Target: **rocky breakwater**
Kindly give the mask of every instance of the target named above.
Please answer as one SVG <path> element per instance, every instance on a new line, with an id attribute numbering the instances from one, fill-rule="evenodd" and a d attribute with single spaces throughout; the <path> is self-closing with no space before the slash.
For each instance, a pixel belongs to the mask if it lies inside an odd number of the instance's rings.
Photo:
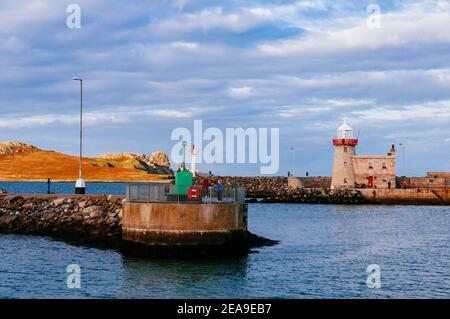
<path id="1" fill-rule="evenodd" d="M 271 203 L 299 203 L 322 204 L 362 204 L 366 202 L 366 200 L 358 189 L 341 189 L 313 188 L 297 188 L 293 189 L 287 188 L 280 189 L 275 193 L 264 198 L 262 202 Z"/>
<path id="2" fill-rule="evenodd" d="M 246 196 L 250 198 L 264 198 L 268 196 L 275 194 L 281 189 L 287 188 L 288 184 L 288 178 L 280 176 L 267 177 L 259 176 L 249 177 L 229 176 L 220 177 L 222 179 L 225 186 L 240 186 L 245 187 L 246 191 Z M 214 176 L 209 178 L 208 179 L 211 184 L 216 185 L 219 177 Z M 195 184 L 201 184 L 203 177 L 196 177 Z"/>
<path id="3" fill-rule="evenodd" d="M 136 254 L 135 244 L 122 239 L 122 217 L 124 198 L 119 196 L 93 195 L 82 196 L 70 195 L 8 195 L 0 192 L 0 233 L 8 233 L 47 236 L 66 241 L 70 243 L 87 245 L 106 248 L 118 249 L 127 254 Z M 277 242 L 247 232 L 249 248 L 273 245 Z M 143 255 L 161 255 L 168 256 L 173 255 L 171 251 L 167 250 L 155 251 L 150 254 L 147 253 Z"/>
<path id="4" fill-rule="evenodd" d="M 63 197 L 40 195 L 19 196 L 15 195 L 3 195 L 0 199 L 0 233 L 9 233 L 51 236 L 55 238 L 84 243 L 91 243 L 113 247 L 119 247 L 121 242 L 122 224 L 121 226 L 122 203 L 123 198 L 115 196 L 93 196 L 75 197 L 71 196 Z"/>

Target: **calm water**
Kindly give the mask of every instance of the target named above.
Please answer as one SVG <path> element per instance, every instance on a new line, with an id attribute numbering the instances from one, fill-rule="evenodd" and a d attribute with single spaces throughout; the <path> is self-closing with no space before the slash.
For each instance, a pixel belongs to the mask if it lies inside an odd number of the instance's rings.
<path id="1" fill-rule="evenodd" d="M 0 188 L 5 189 L 10 193 L 21 194 L 46 194 L 48 189 L 47 182 L 0 182 Z M 111 194 L 116 195 L 125 194 L 125 187 L 126 183 L 86 183 L 86 194 Z M 75 184 L 74 182 L 59 182 L 57 183 L 51 183 L 50 189 L 52 193 L 59 194 L 74 194 Z"/>
<path id="2" fill-rule="evenodd" d="M 249 228 L 253 232 L 282 242 L 278 245 L 260 249 L 244 258 L 228 260 L 186 260 L 129 258 L 115 251 L 73 246 L 49 238 L 0 234 L 0 298 L 72 298 L 76 297 L 97 298 L 276 298 L 419 298 L 423 297 L 450 298 L 450 207 L 400 206 L 339 206 L 325 205 L 249 204 Z M 82 289 L 71 290 L 66 287 L 66 266 L 73 263 L 81 265 Z M 369 264 L 378 264 L 381 268 L 381 289 L 369 289 L 366 284 L 367 275 L 366 269 Z"/>

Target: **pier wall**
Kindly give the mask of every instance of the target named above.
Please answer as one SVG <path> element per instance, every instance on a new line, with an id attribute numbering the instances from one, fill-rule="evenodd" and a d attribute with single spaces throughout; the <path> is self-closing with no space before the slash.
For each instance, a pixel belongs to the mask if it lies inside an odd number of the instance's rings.
<path id="1" fill-rule="evenodd" d="M 122 203 L 123 197 L 117 196 L 107 196 L 45 195 L 2 195 L 0 199 L 0 232 L 51 236 L 57 238 L 72 240 L 83 243 L 84 242 L 104 244 L 111 248 L 120 244 L 122 232 Z"/>
<path id="2" fill-rule="evenodd" d="M 237 203 L 196 204 L 188 203 L 131 203 L 125 201 L 123 205 L 123 239 L 134 243 L 138 243 L 148 246 L 177 246 L 189 249 L 194 246 L 197 251 L 209 247 L 213 249 L 220 249 L 219 247 L 233 246 L 233 251 L 241 246 L 247 250 L 248 245 L 245 235 L 247 231 L 247 204 Z"/>
<path id="3" fill-rule="evenodd" d="M 225 185 L 242 186 L 246 188 L 246 196 L 252 198 L 263 198 L 267 196 L 270 196 L 276 193 L 281 189 L 305 187 L 303 188 L 329 188 L 331 185 L 331 177 L 323 176 L 297 177 L 271 176 L 240 177 L 238 176 L 223 176 L 221 178 Z M 217 184 L 218 176 L 210 177 L 209 181 L 214 184 Z M 194 183 L 201 184 L 203 177 L 197 177 Z"/>
<path id="4" fill-rule="evenodd" d="M 186 209 L 174 214 L 170 211 L 170 207 L 160 207 L 159 211 L 154 209 L 147 217 L 145 209 L 139 212 L 135 211 L 132 219 L 127 219 L 130 227 L 135 222 L 142 226 L 166 231 L 162 233 L 153 232 L 153 236 L 159 236 L 160 249 L 150 250 L 147 245 L 137 243 L 133 244 L 123 238 L 123 210 L 125 201 L 123 196 L 59 195 L 8 195 L 2 194 L 0 198 L 0 233 L 48 236 L 77 244 L 85 244 L 91 246 L 118 249 L 128 254 L 165 256 L 176 255 L 186 255 L 185 245 L 179 245 L 180 241 L 173 239 L 180 238 L 199 243 L 198 247 L 190 252 L 210 255 L 235 254 L 242 254 L 247 253 L 249 248 L 276 244 L 276 242 L 253 234 L 247 231 L 247 205 L 235 206 L 230 206 L 211 213 L 206 204 L 200 211 Z M 203 239 L 207 239 L 208 246 L 212 243 L 219 243 L 224 240 L 229 244 L 229 249 L 208 251 L 201 244 Z M 176 232 L 181 236 L 161 237 Z M 127 227 L 127 236 L 132 236 L 132 230 Z M 202 230 L 196 233 L 190 230 Z"/>
<path id="5" fill-rule="evenodd" d="M 409 189 L 359 189 L 362 195 L 367 202 L 373 204 L 385 204 L 408 205 L 450 205 L 450 189 L 446 189 L 413 188 Z"/>

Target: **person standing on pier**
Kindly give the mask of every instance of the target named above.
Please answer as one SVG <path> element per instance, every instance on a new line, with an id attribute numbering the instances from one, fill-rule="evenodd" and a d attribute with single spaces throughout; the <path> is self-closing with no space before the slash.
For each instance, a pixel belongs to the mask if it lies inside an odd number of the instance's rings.
<path id="1" fill-rule="evenodd" d="M 204 177 L 201 184 L 202 186 L 202 197 L 206 203 L 208 196 L 209 186 L 211 186 L 211 183 L 210 183 L 208 178 L 206 177 Z"/>
<path id="2" fill-rule="evenodd" d="M 222 202 L 223 198 L 223 188 L 222 179 L 220 178 L 218 179 L 217 190 L 217 197 L 219 202 Z"/>

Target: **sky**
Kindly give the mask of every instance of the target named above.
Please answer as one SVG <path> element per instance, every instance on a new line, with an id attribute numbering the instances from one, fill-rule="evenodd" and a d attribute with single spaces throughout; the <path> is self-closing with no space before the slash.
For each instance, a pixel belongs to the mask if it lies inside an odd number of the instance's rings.
<path id="1" fill-rule="evenodd" d="M 279 128 L 279 176 L 293 170 L 296 175 L 331 175 L 333 153 L 332 139 L 344 117 L 359 137 L 358 154 L 385 154 L 394 143 L 398 150 L 397 175 L 423 176 L 426 171 L 450 171 L 450 1 L 328 1 L 158 0 L 152 1 L 62 0 L 1 0 L 0 8 L 0 140 L 25 142 L 43 148 L 76 155 L 78 150 L 79 84 L 71 80 L 75 75 L 84 78 L 85 155 L 92 156 L 113 152 L 150 153 L 158 149 L 169 153 L 177 141 L 170 140 L 173 130 L 182 127 L 192 130 L 194 120 L 202 120 L 204 128 Z M 200 164 L 198 169 L 222 175 L 260 175 L 260 164 Z M 81 9 L 81 28 L 69 28 L 67 7 L 76 3 Z M 381 14 L 374 20 L 368 5 L 376 3 Z"/>

